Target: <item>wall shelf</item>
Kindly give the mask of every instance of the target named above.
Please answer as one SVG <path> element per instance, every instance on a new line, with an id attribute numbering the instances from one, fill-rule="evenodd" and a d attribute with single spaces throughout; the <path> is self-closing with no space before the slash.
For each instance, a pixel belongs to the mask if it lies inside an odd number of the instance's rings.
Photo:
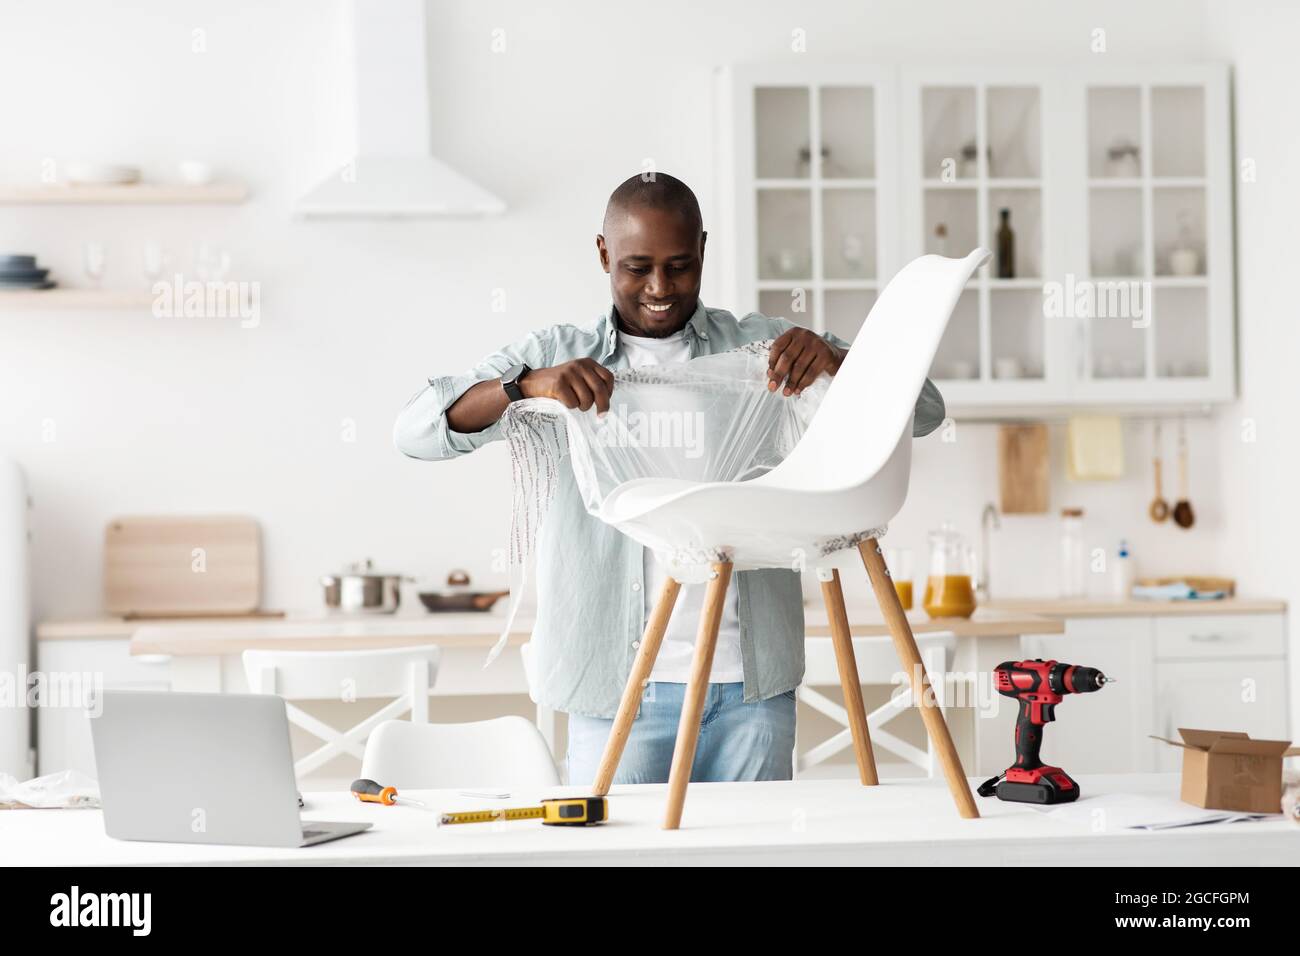
<path id="1" fill-rule="evenodd" d="M 57 288 L 44 290 L 0 290 L 0 311 L 78 310 L 151 310 L 154 299 L 152 293 L 115 290 Z"/>
<path id="2" fill-rule="evenodd" d="M 0 204 L 49 204 L 54 205 L 85 204 L 106 205 L 110 204 L 137 205 L 239 204 L 245 201 L 248 195 L 247 186 L 237 183 L 215 183 L 203 185 L 137 183 L 120 185 L 80 185 L 58 184 L 22 185 L 0 185 Z"/>

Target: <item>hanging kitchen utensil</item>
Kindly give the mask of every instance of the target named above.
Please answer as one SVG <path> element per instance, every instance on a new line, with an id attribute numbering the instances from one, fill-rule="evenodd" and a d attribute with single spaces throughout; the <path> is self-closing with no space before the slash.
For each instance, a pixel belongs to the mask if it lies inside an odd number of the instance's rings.
<path id="1" fill-rule="evenodd" d="M 1170 512 L 1169 503 L 1163 498 L 1162 487 L 1162 434 L 1161 425 L 1157 422 L 1154 426 L 1154 443 L 1153 460 L 1155 487 L 1155 495 L 1149 507 L 1149 515 L 1154 522 L 1161 523 L 1168 519 Z"/>
<path id="2" fill-rule="evenodd" d="M 1179 497 L 1173 509 L 1173 519 L 1180 528 L 1188 529 L 1193 526 L 1195 518 L 1193 510 L 1188 497 L 1188 460 L 1185 421 L 1179 420 Z"/>

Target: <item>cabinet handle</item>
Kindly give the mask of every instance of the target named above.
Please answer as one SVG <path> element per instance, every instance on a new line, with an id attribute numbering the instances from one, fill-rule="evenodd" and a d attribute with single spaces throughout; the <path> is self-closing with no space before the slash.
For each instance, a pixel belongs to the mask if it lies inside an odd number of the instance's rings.
<path id="1" fill-rule="evenodd" d="M 1194 642 L 1222 642 L 1227 639 L 1224 635 L 1217 633 L 1211 634 L 1190 634 L 1188 639 Z"/>

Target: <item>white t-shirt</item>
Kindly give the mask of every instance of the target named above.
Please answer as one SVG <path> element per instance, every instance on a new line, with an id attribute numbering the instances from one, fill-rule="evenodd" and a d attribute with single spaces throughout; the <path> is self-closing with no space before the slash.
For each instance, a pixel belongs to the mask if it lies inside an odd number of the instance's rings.
<path id="1" fill-rule="evenodd" d="M 688 681 L 707 583 L 682 584 L 650 681 L 684 683 Z M 710 679 L 711 683 L 743 682 L 743 662 L 741 653 L 736 579 L 733 575 L 726 595 Z M 619 331 L 619 339 L 631 368 L 689 361 L 689 346 L 683 330 L 664 338 L 632 336 Z M 666 575 L 648 547 L 644 555 L 645 600 L 644 621 L 648 618 L 659 598 Z"/>

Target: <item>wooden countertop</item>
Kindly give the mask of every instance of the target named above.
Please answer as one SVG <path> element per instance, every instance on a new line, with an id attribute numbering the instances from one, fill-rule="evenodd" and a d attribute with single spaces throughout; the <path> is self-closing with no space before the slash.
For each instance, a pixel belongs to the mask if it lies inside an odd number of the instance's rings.
<path id="1" fill-rule="evenodd" d="M 1287 608 L 1286 602 L 1274 599 L 1229 597 L 1219 600 L 1199 600 L 1165 601 L 1129 599 L 1057 599 L 1019 598 L 995 599 L 987 603 L 987 607 L 1007 613 L 1032 615 L 1056 618 L 1203 615 L 1228 614 L 1269 614 L 1284 613 Z"/>
<path id="2" fill-rule="evenodd" d="M 237 653 L 245 649 L 339 650 L 413 645 L 433 641 L 448 647 L 490 647 L 506 624 L 504 612 L 428 614 L 415 609 L 392 615 L 363 617 L 327 616 L 311 613 L 275 618 L 182 619 L 178 620 L 124 620 L 120 618 L 43 622 L 36 631 L 40 640 L 130 639 L 132 654 L 208 655 Z M 980 607 L 972 618 L 931 620 L 921 611 L 908 614 L 915 633 L 951 632 L 960 637 L 1008 636 L 1063 632 L 1062 620 Z M 877 608 L 851 605 L 848 609 L 851 631 L 856 636 L 882 636 L 888 634 Z M 814 638 L 831 634 L 824 607 L 811 605 L 805 607 L 806 633 Z M 518 616 L 511 630 L 510 644 L 526 642 L 533 628 L 532 616 Z"/>

